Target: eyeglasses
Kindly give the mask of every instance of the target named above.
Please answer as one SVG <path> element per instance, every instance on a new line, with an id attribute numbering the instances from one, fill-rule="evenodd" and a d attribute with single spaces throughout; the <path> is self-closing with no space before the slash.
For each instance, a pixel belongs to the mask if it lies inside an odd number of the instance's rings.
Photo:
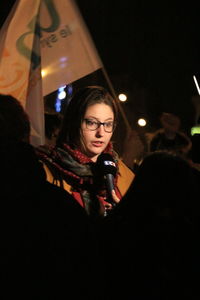
<path id="1" fill-rule="evenodd" d="M 113 121 L 105 122 L 93 121 L 95 120 L 85 118 L 84 120 L 86 124 L 86 128 L 93 131 L 97 129 L 102 125 L 104 126 L 104 128 L 105 132 L 106 132 L 110 133 L 114 131 L 115 127 L 115 123 Z"/>

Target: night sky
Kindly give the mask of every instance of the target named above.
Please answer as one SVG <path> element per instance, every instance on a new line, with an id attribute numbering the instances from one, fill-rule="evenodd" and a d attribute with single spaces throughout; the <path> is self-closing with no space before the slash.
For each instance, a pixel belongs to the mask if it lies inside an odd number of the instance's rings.
<path id="1" fill-rule="evenodd" d="M 198 4 L 193 1 L 185 3 L 178 1 L 148 1 L 136 0 L 131 1 L 125 0 L 121 1 L 95 0 L 77 0 L 77 3 L 95 44 L 101 59 L 112 83 L 116 93 L 123 92 L 128 94 L 128 101 L 122 105 L 133 128 L 137 118 L 144 115 L 149 121 L 149 128 L 154 128 L 159 126 L 158 118 L 161 111 L 173 112 L 180 116 L 182 121 L 183 127 L 188 128 L 194 124 L 194 110 L 191 99 L 198 94 L 192 76 L 195 75 L 200 84 L 200 36 L 199 11 Z M 1 26 L 14 2 L 10 0 L 5 2 L 1 1 L 0 7 L 1 15 Z"/>
<path id="2" fill-rule="evenodd" d="M 178 1 L 169 2 L 167 1 L 130 1 L 124 0 L 117 4 L 113 1 L 95 1 L 79 0 L 78 3 L 106 69 L 113 83 L 114 87 L 117 92 L 128 91 L 129 95 L 129 103 L 126 104 L 127 112 L 131 110 L 132 114 L 147 116 L 152 126 L 156 126 L 159 114 L 163 111 L 173 112 L 180 116 L 184 126 L 190 126 L 193 122 L 193 106 L 191 102 L 192 95 L 197 95 L 197 91 L 192 76 L 195 74 L 200 83 L 200 59 L 199 10 L 197 4 L 194 6 L 194 1 L 185 3 Z"/>

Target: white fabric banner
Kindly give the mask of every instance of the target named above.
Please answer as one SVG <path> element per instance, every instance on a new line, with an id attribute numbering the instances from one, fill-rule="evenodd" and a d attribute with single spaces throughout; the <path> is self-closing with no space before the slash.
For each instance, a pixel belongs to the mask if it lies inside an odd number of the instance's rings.
<path id="1" fill-rule="evenodd" d="M 42 61 L 43 79 L 43 94 L 46 95 L 62 86 L 73 82 L 101 68 L 102 64 L 96 50 L 87 28 L 76 4 L 73 0 L 56 0 L 52 1 L 43 1 L 41 6 L 40 21 L 41 35 L 40 40 Z"/>
<path id="2" fill-rule="evenodd" d="M 0 32 L 0 93 L 5 94 L 10 94 L 20 101 L 30 117 L 31 125 L 31 144 L 36 145 L 45 143 L 44 124 L 44 109 L 43 96 L 47 95 L 62 86 L 73 82 L 101 68 L 102 64 L 96 50 L 86 26 L 76 4 L 73 0 L 17 0 Z"/>
<path id="3" fill-rule="evenodd" d="M 44 143 L 44 111 L 42 91 L 41 80 L 41 68 L 40 63 L 34 65 L 34 58 L 35 60 L 33 49 L 37 52 L 37 57 L 40 57 L 39 38 L 37 42 L 37 37 L 34 33 L 37 28 L 37 18 L 40 7 L 40 0 L 29 0 L 28 6 L 26 0 L 16 1 L 9 15 L 0 32 L 0 93 L 5 94 L 10 94 L 19 100 L 28 114 L 31 122 L 31 143 L 36 145 Z"/>

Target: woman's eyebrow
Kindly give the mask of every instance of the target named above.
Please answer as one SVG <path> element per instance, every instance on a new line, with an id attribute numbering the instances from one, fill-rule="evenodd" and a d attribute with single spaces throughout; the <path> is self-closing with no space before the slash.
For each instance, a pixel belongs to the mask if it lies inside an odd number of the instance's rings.
<path id="1" fill-rule="evenodd" d="M 96 119 L 94 120 L 100 121 L 97 117 L 91 116 L 86 116 L 85 118 L 92 119 Z M 108 120 L 113 121 L 113 117 L 108 117 L 110 118 L 105 119 L 105 121 L 110 121 Z"/>

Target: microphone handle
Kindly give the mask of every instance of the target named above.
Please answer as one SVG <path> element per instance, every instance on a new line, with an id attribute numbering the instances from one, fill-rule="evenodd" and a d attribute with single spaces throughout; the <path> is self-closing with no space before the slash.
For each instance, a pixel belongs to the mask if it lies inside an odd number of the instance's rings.
<path id="1" fill-rule="evenodd" d="M 116 204 L 113 199 L 112 196 L 112 190 L 115 190 L 114 181 L 114 176 L 111 174 L 107 174 L 105 175 L 106 179 L 106 183 L 108 192 L 108 196 L 107 201 L 112 204 L 113 208 L 114 206 L 115 208 Z"/>
<path id="2" fill-rule="evenodd" d="M 111 174 L 106 174 L 105 176 L 106 182 L 108 193 L 108 195 L 107 202 L 111 203 L 113 208 L 117 205 L 116 204 L 113 200 L 112 195 L 112 190 L 114 190 L 115 189 L 114 184 L 114 176 Z M 108 212 L 110 211 L 106 210 L 105 209 L 104 216 L 106 216 L 110 213 Z"/>
<path id="3" fill-rule="evenodd" d="M 106 176 L 106 182 L 108 191 L 110 195 L 112 195 L 112 191 L 114 188 L 114 176 L 111 174 L 106 174 L 105 178 Z"/>

